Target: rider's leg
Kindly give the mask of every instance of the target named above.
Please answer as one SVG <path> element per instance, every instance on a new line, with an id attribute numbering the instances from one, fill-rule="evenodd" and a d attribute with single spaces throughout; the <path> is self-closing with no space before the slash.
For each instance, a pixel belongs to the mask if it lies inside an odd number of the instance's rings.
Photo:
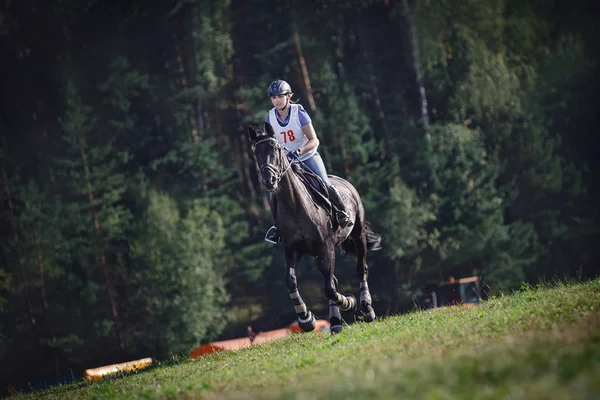
<path id="1" fill-rule="evenodd" d="M 302 168 L 306 169 L 320 177 L 327 186 L 331 186 L 327 173 L 326 168 L 320 155 L 317 151 L 313 156 L 305 160 L 301 163 Z"/>
<path id="2" fill-rule="evenodd" d="M 329 184 L 328 189 L 330 198 L 335 207 L 338 209 L 337 215 L 336 215 L 339 224 L 342 229 L 349 226 L 352 226 L 353 224 L 351 220 L 346 211 L 345 205 L 340 195 L 336 188 Z"/>
<path id="3" fill-rule="evenodd" d="M 265 241 L 273 243 L 278 243 L 280 239 L 277 228 L 275 225 L 268 230 L 265 236 Z M 268 200 L 273 218 L 274 221 L 276 221 L 277 207 L 277 201 L 275 196 L 271 193 L 268 194 Z"/>
<path id="4" fill-rule="evenodd" d="M 338 191 L 332 186 L 327 174 L 326 169 L 321 157 L 317 151 L 313 156 L 302 162 L 303 168 L 308 168 L 322 179 L 327 186 L 330 198 L 334 206 L 338 210 L 336 214 L 339 225 L 343 228 L 354 225 L 351 220 L 346 211 L 345 205 Z"/>

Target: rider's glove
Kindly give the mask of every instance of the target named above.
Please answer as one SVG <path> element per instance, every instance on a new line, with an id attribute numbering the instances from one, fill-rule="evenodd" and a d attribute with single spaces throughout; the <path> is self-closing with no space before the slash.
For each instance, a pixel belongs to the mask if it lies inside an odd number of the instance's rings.
<path id="1" fill-rule="evenodd" d="M 300 154 L 300 149 L 298 149 L 296 150 L 288 153 L 288 159 L 292 160 L 297 160 L 301 153 Z"/>

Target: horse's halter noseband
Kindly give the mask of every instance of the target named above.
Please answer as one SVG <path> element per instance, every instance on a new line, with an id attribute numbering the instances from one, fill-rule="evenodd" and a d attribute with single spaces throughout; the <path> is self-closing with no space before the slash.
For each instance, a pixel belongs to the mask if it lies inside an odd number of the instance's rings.
<path id="1" fill-rule="evenodd" d="M 288 162 L 288 165 L 282 170 L 277 166 L 273 164 L 269 163 L 265 163 L 259 167 L 262 175 L 264 170 L 268 170 L 275 175 L 276 179 L 276 184 L 278 184 L 281 179 L 291 166 L 292 162 Z M 259 140 L 254 144 L 255 148 L 260 144 L 271 142 L 273 142 L 278 153 L 280 159 L 281 161 L 283 156 L 282 149 L 277 139 L 271 137 L 267 137 Z"/>

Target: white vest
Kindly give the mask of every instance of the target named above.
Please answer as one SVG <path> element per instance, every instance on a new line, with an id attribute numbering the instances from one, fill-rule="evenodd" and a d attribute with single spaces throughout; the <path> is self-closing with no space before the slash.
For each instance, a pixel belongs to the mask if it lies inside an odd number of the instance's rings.
<path id="1" fill-rule="evenodd" d="M 304 134 L 298 115 L 298 110 L 300 106 L 297 104 L 290 104 L 290 117 L 287 125 L 281 126 L 276 115 L 276 109 L 272 108 L 269 112 L 269 121 L 275 132 L 275 136 L 282 147 L 289 152 L 293 152 L 303 146 L 308 142 L 308 138 Z M 313 156 L 316 152 L 318 148 L 315 148 L 310 151 L 299 156 L 299 160 L 303 161 Z"/>

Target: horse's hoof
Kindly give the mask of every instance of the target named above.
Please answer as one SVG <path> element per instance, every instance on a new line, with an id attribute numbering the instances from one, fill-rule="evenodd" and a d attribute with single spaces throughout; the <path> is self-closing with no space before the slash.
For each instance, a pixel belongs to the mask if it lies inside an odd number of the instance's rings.
<path id="1" fill-rule="evenodd" d="M 369 306 L 367 312 L 362 312 L 363 317 L 365 322 L 369 323 L 374 321 L 376 317 L 374 310 Z"/>
<path id="2" fill-rule="evenodd" d="M 303 331 L 308 332 L 313 331 L 316 327 L 316 321 L 313 313 L 309 311 L 308 314 L 309 314 L 307 318 L 305 319 L 298 318 L 298 322 L 299 326 Z"/>
<path id="3" fill-rule="evenodd" d="M 330 328 L 330 333 L 333 334 L 337 334 L 342 332 L 342 325 L 331 325 Z"/>

